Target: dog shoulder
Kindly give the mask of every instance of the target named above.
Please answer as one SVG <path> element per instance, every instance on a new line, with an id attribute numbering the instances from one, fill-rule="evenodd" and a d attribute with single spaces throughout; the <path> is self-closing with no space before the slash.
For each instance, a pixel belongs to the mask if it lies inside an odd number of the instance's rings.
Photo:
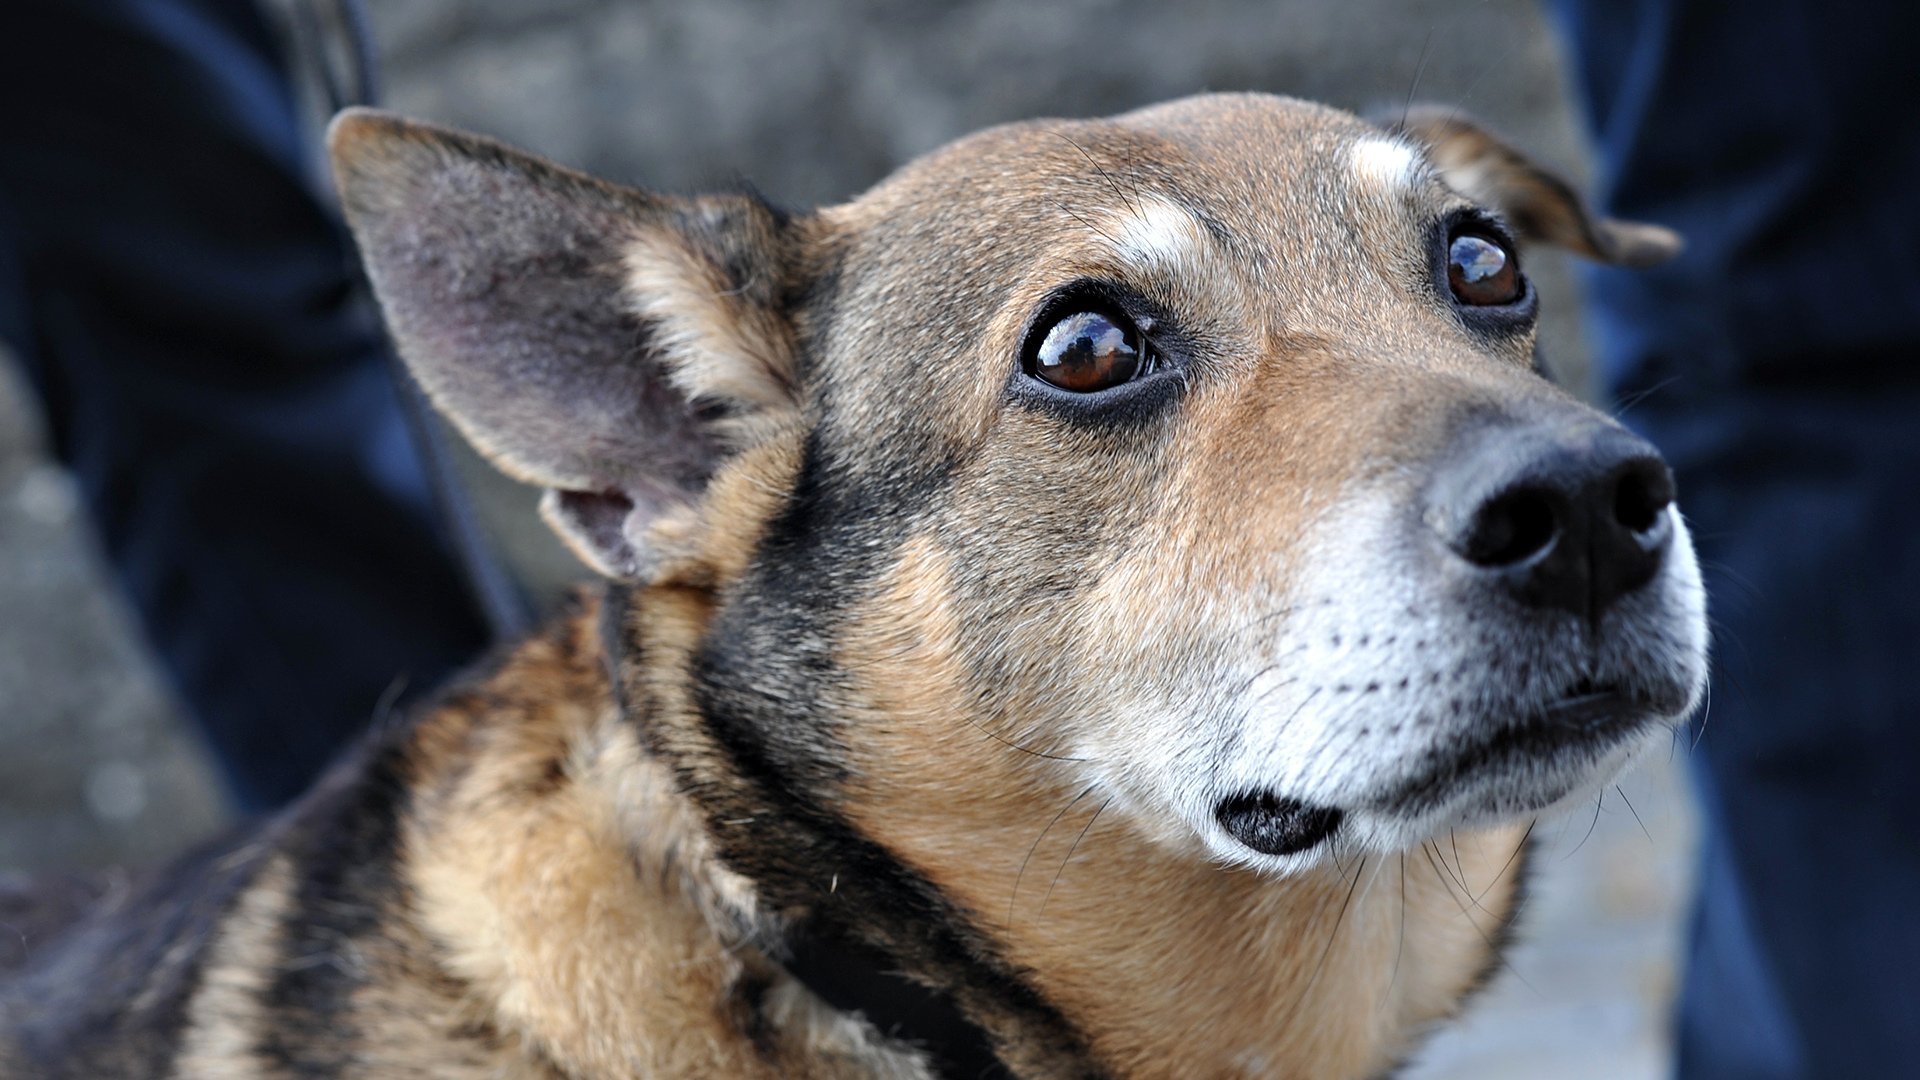
<path id="1" fill-rule="evenodd" d="M 0 988 L 0 1077 L 431 1075 L 450 1078 L 625 1074 L 764 1076 L 919 1075 L 914 1064 L 859 1021 L 831 1014 L 749 943 L 769 932 L 746 884 L 722 869 L 696 816 L 674 795 L 674 777 L 640 747 L 639 726 L 613 706 L 596 631 L 598 607 L 583 599 L 541 635 L 456 682 L 411 719 L 377 732 L 283 816 L 180 861 L 143 887 L 107 902 Z"/>
<path id="2" fill-rule="evenodd" d="M 376 730 L 299 803 L 279 816 L 193 852 L 137 886 L 99 897 L 89 913 L 33 951 L 0 989 L 0 1076 L 45 1078 L 150 1075 L 338 1075 L 380 1061 L 382 1073 L 406 1074 L 411 1063 L 440 1076 L 499 1075 L 512 1040 L 496 1032 L 434 960 L 435 947 L 417 926 L 405 841 L 413 819 L 470 770 L 525 768 L 543 776 L 557 765 L 482 760 L 487 718 L 514 703 L 548 702 L 521 712 L 531 737 L 567 697 L 560 686 L 570 647 L 565 625 L 456 683 L 411 719 Z M 519 785 L 523 800 L 539 800 L 543 781 Z"/>

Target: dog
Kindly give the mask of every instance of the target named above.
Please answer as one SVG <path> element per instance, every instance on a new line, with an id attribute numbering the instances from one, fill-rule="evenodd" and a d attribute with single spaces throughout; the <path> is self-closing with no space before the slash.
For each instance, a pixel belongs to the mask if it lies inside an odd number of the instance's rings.
<path id="1" fill-rule="evenodd" d="M 437 407 L 500 468 L 543 489 L 542 515 L 608 584 L 369 740 L 293 809 L 132 889 L 45 946 L 0 991 L 0 1073 L 8 1077 L 1366 1077 L 1388 1072 L 1489 977 L 1520 901 L 1530 819 L 1593 793 L 1687 718 L 1703 691 L 1708 646 L 1701 581 L 1667 468 L 1652 447 L 1540 377 L 1534 361 L 1535 290 L 1520 270 L 1517 239 L 1553 242 L 1602 261 L 1649 266 L 1679 249 L 1668 230 L 1594 217 L 1570 189 L 1465 117 L 1425 107 L 1386 127 L 1297 99 L 1233 94 L 1191 98 L 1105 120 L 1028 122 L 984 131 L 913 162 L 850 204 L 795 214 L 748 192 L 674 198 L 597 181 L 480 138 L 361 109 L 335 119 L 329 145 L 347 215 L 400 353 Z"/>

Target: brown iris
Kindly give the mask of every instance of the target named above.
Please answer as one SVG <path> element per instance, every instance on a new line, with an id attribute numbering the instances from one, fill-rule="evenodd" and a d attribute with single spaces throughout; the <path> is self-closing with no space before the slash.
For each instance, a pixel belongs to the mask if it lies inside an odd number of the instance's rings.
<path id="1" fill-rule="evenodd" d="M 1517 301 L 1523 292 L 1515 258 L 1505 245 L 1494 239 L 1473 233 L 1463 233 L 1450 239 L 1448 256 L 1448 281 L 1453 294 L 1463 303 L 1479 306 L 1505 305 Z"/>
<path id="2" fill-rule="evenodd" d="M 1034 374 L 1052 385 L 1078 393 L 1091 393 L 1122 384 L 1134 378 L 1142 367 L 1142 351 L 1131 326 L 1098 311 L 1079 311 L 1067 315 L 1054 324 L 1040 344 L 1034 358 Z"/>

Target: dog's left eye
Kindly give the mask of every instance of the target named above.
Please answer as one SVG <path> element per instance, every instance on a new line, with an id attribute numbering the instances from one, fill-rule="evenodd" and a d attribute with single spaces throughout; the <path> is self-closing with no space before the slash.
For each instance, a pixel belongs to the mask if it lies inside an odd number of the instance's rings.
<path id="1" fill-rule="evenodd" d="M 1091 393 L 1123 384 L 1150 369 L 1152 357 L 1137 328 L 1120 316 L 1090 310 L 1073 312 L 1056 321 L 1042 339 L 1031 361 L 1032 374 L 1045 382 L 1076 393 Z"/>
<path id="2" fill-rule="evenodd" d="M 1520 299 L 1523 290 L 1515 256 L 1506 245 L 1493 237 L 1473 232 L 1460 232 L 1449 240 L 1447 273 L 1449 286 L 1455 297 L 1463 303 L 1478 306 L 1508 305 Z"/>

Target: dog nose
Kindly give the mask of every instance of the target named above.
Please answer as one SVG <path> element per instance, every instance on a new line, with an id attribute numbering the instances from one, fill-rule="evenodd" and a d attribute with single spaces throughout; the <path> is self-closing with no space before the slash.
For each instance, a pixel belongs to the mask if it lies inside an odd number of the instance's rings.
<path id="1" fill-rule="evenodd" d="M 1530 425 L 1482 432 L 1471 447 L 1442 468 L 1429 491 L 1426 518 L 1446 547 L 1476 573 L 1530 607 L 1558 609 L 1595 620 L 1613 603 L 1649 582 L 1660 567 L 1672 540 L 1673 476 L 1652 445 L 1613 424 L 1580 420 L 1572 423 Z"/>

